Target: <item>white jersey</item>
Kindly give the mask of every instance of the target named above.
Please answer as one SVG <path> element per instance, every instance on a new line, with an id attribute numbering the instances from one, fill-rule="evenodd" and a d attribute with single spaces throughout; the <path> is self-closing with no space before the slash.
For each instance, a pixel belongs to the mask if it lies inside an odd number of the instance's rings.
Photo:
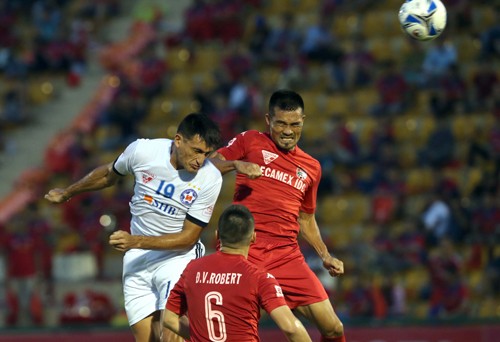
<path id="1" fill-rule="evenodd" d="M 222 174 L 208 159 L 197 173 L 190 173 L 184 170 L 176 170 L 170 163 L 172 139 L 139 139 L 129 145 L 113 164 L 114 170 L 121 175 L 131 174 L 135 176 L 134 194 L 130 202 L 131 214 L 131 231 L 132 235 L 159 236 L 168 233 L 176 233 L 182 230 L 186 216 L 191 221 L 203 227 L 207 225 L 212 215 L 213 209 L 222 185 Z M 186 265 L 193 259 L 203 256 L 205 246 L 199 241 L 188 250 L 154 250 L 132 249 L 127 251 L 124 256 L 123 277 L 125 306 L 130 325 L 134 324 L 155 311 L 164 309 L 170 291 L 179 278 Z"/>
<path id="2" fill-rule="evenodd" d="M 168 233 L 176 233 L 182 230 L 185 218 L 189 216 L 190 220 L 204 227 L 209 222 L 222 184 L 222 176 L 220 172 L 208 159 L 197 173 L 190 173 L 184 170 L 176 170 L 170 163 L 171 148 L 173 141 L 169 139 L 139 139 L 129 145 L 114 163 L 114 170 L 122 175 L 133 174 L 135 178 L 134 194 L 130 202 L 132 218 L 131 223 L 131 233 L 135 235 L 158 236 Z"/>

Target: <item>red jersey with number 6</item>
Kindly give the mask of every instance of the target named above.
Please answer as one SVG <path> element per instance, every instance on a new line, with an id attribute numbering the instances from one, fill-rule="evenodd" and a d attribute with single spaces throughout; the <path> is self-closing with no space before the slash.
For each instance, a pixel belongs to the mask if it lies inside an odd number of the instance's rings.
<path id="1" fill-rule="evenodd" d="M 321 176 L 321 168 L 318 161 L 306 153 L 297 146 L 291 151 L 285 151 L 278 148 L 271 138 L 269 134 L 251 130 L 238 135 L 225 146 L 217 151 L 228 160 L 241 160 L 261 165 L 262 177 L 255 179 L 250 179 L 244 175 L 236 174 L 236 188 L 233 203 L 245 205 L 251 211 L 254 217 L 258 244 L 260 238 L 275 239 L 275 238 L 284 239 L 283 243 L 296 242 L 299 230 L 299 226 L 297 222 L 299 211 L 311 214 L 315 212 L 317 190 Z"/>
<path id="2" fill-rule="evenodd" d="M 220 251 L 190 262 L 177 282 L 169 296 L 166 308 L 175 313 L 181 315 L 188 312 L 190 324 L 190 342 L 213 341 L 232 341 L 251 342 L 260 341 L 258 335 L 258 321 L 260 317 L 260 307 L 269 313 L 278 307 L 286 305 L 281 288 L 272 275 L 260 269 L 248 262 L 244 256 L 237 254 L 227 254 Z"/>

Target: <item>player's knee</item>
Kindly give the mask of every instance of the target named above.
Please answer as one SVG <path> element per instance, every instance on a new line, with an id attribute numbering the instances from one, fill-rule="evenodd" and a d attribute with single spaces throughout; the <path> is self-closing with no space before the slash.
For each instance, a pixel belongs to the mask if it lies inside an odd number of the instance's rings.
<path id="1" fill-rule="evenodd" d="M 331 324 L 328 328 L 323 331 L 322 330 L 322 335 L 326 337 L 335 337 L 342 336 L 344 333 L 344 328 L 342 322 L 339 320 L 337 320 L 337 321 Z"/>

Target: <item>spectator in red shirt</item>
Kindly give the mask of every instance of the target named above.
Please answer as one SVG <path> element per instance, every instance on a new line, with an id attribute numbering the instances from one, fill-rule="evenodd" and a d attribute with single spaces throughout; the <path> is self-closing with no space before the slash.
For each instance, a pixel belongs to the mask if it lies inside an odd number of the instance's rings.
<path id="1" fill-rule="evenodd" d="M 185 25 L 184 34 L 186 38 L 201 42 L 215 38 L 215 28 L 212 21 L 213 12 L 213 8 L 208 4 L 206 0 L 194 0 L 191 6 L 189 6 L 184 14 L 184 21 Z"/>
<path id="2" fill-rule="evenodd" d="M 492 243 L 498 242 L 499 238 L 500 224 L 500 206 L 497 194 L 489 192 L 485 192 L 482 197 L 480 206 L 475 209 L 472 214 L 472 224 L 474 233 L 480 237 L 482 241 Z"/>
<path id="3" fill-rule="evenodd" d="M 235 42 L 228 48 L 228 52 L 223 59 L 223 64 L 229 75 L 232 82 L 236 82 L 244 75 L 249 75 L 252 70 L 253 66 L 253 61 L 252 56 L 244 44 Z"/>
<path id="4" fill-rule="evenodd" d="M 7 292 L 10 297 L 11 311 L 7 318 L 8 323 L 14 325 L 18 324 L 23 325 L 34 323 L 41 323 L 41 317 L 35 317 L 31 311 L 31 304 L 32 300 L 37 294 L 37 283 L 40 270 L 40 255 L 36 236 L 29 228 L 28 224 L 22 215 L 18 215 L 5 225 L 6 230 L 1 245 L 7 264 Z"/>
<path id="5" fill-rule="evenodd" d="M 382 65 L 382 74 L 377 79 L 375 85 L 379 95 L 379 100 L 373 109 L 373 114 L 378 117 L 387 116 L 393 116 L 402 114 L 407 105 L 408 86 L 404 77 L 398 70 L 395 61 L 389 60 Z"/>
<path id="6" fill-rule="evenodd" d="M 244 9 L 244 4 L 242 1 L 224 0 L 212 0 L 212 6 L 213 10 L 212 15 L 212 24 L 215 31 L 215 37 L 222 40 L 222 42 L 226 44 L 230 42 L 242 39 L 243 29 L 242 23 L 244 22 L 242 14 Z"/>
<path id="7" fill-rule="evenodd" d="M 431 281 L 430 313 L 430 317 L 440 317 L 463 313 L 466 309 L 466 300 L 468 296 L 468 291 L 462 278 L 462 273 L 463 262 L 455 249 L 455 247 L 450 239 L 445 238 L 441 240 L 437 250 L 430 257 L 427 265 Z"/>
<path id="8" fill-rule="evenodd" d="M 353 41 L 353 46 L 352 51 L 346 53 L 343 60 L 346 71 L 346 86 L 348 90 L 354 89 L 357 87 L 361 87 L 369 85 L 374 78 L 375 60 L 374 55 L 369 51 L 365 37 L 361 36 Z"/>
<path id="9" fill-rule="evenodd" d="M 472 77 L 473 97 L 475 107 L 481 110 L 487 108 L 488 101 L 493 98 L 495 86 L 500 84 L 500 80 L 497 74 L 492 60 L 485 59 L 478 64 L 478 69 L 474 73 Z"/>

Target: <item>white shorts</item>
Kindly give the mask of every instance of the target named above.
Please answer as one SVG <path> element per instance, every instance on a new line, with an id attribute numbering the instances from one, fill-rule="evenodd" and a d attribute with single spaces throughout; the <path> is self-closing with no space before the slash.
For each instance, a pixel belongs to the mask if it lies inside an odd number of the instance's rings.
<path id="1" fill-rule="evenodd" d="M 173 252 L 158 251 L 135 249 L 127 251 L 124 257 L 123 268 L 123 283 L 125 307 L 126 312 L 130 326 L 138 322 L 156 311 L 164 309 L 170 292 L 189 262 L 204 255 L 205 251 L 205 247 L 201 242 L 197 242 L 191 250 L 187 252 Z"/>

